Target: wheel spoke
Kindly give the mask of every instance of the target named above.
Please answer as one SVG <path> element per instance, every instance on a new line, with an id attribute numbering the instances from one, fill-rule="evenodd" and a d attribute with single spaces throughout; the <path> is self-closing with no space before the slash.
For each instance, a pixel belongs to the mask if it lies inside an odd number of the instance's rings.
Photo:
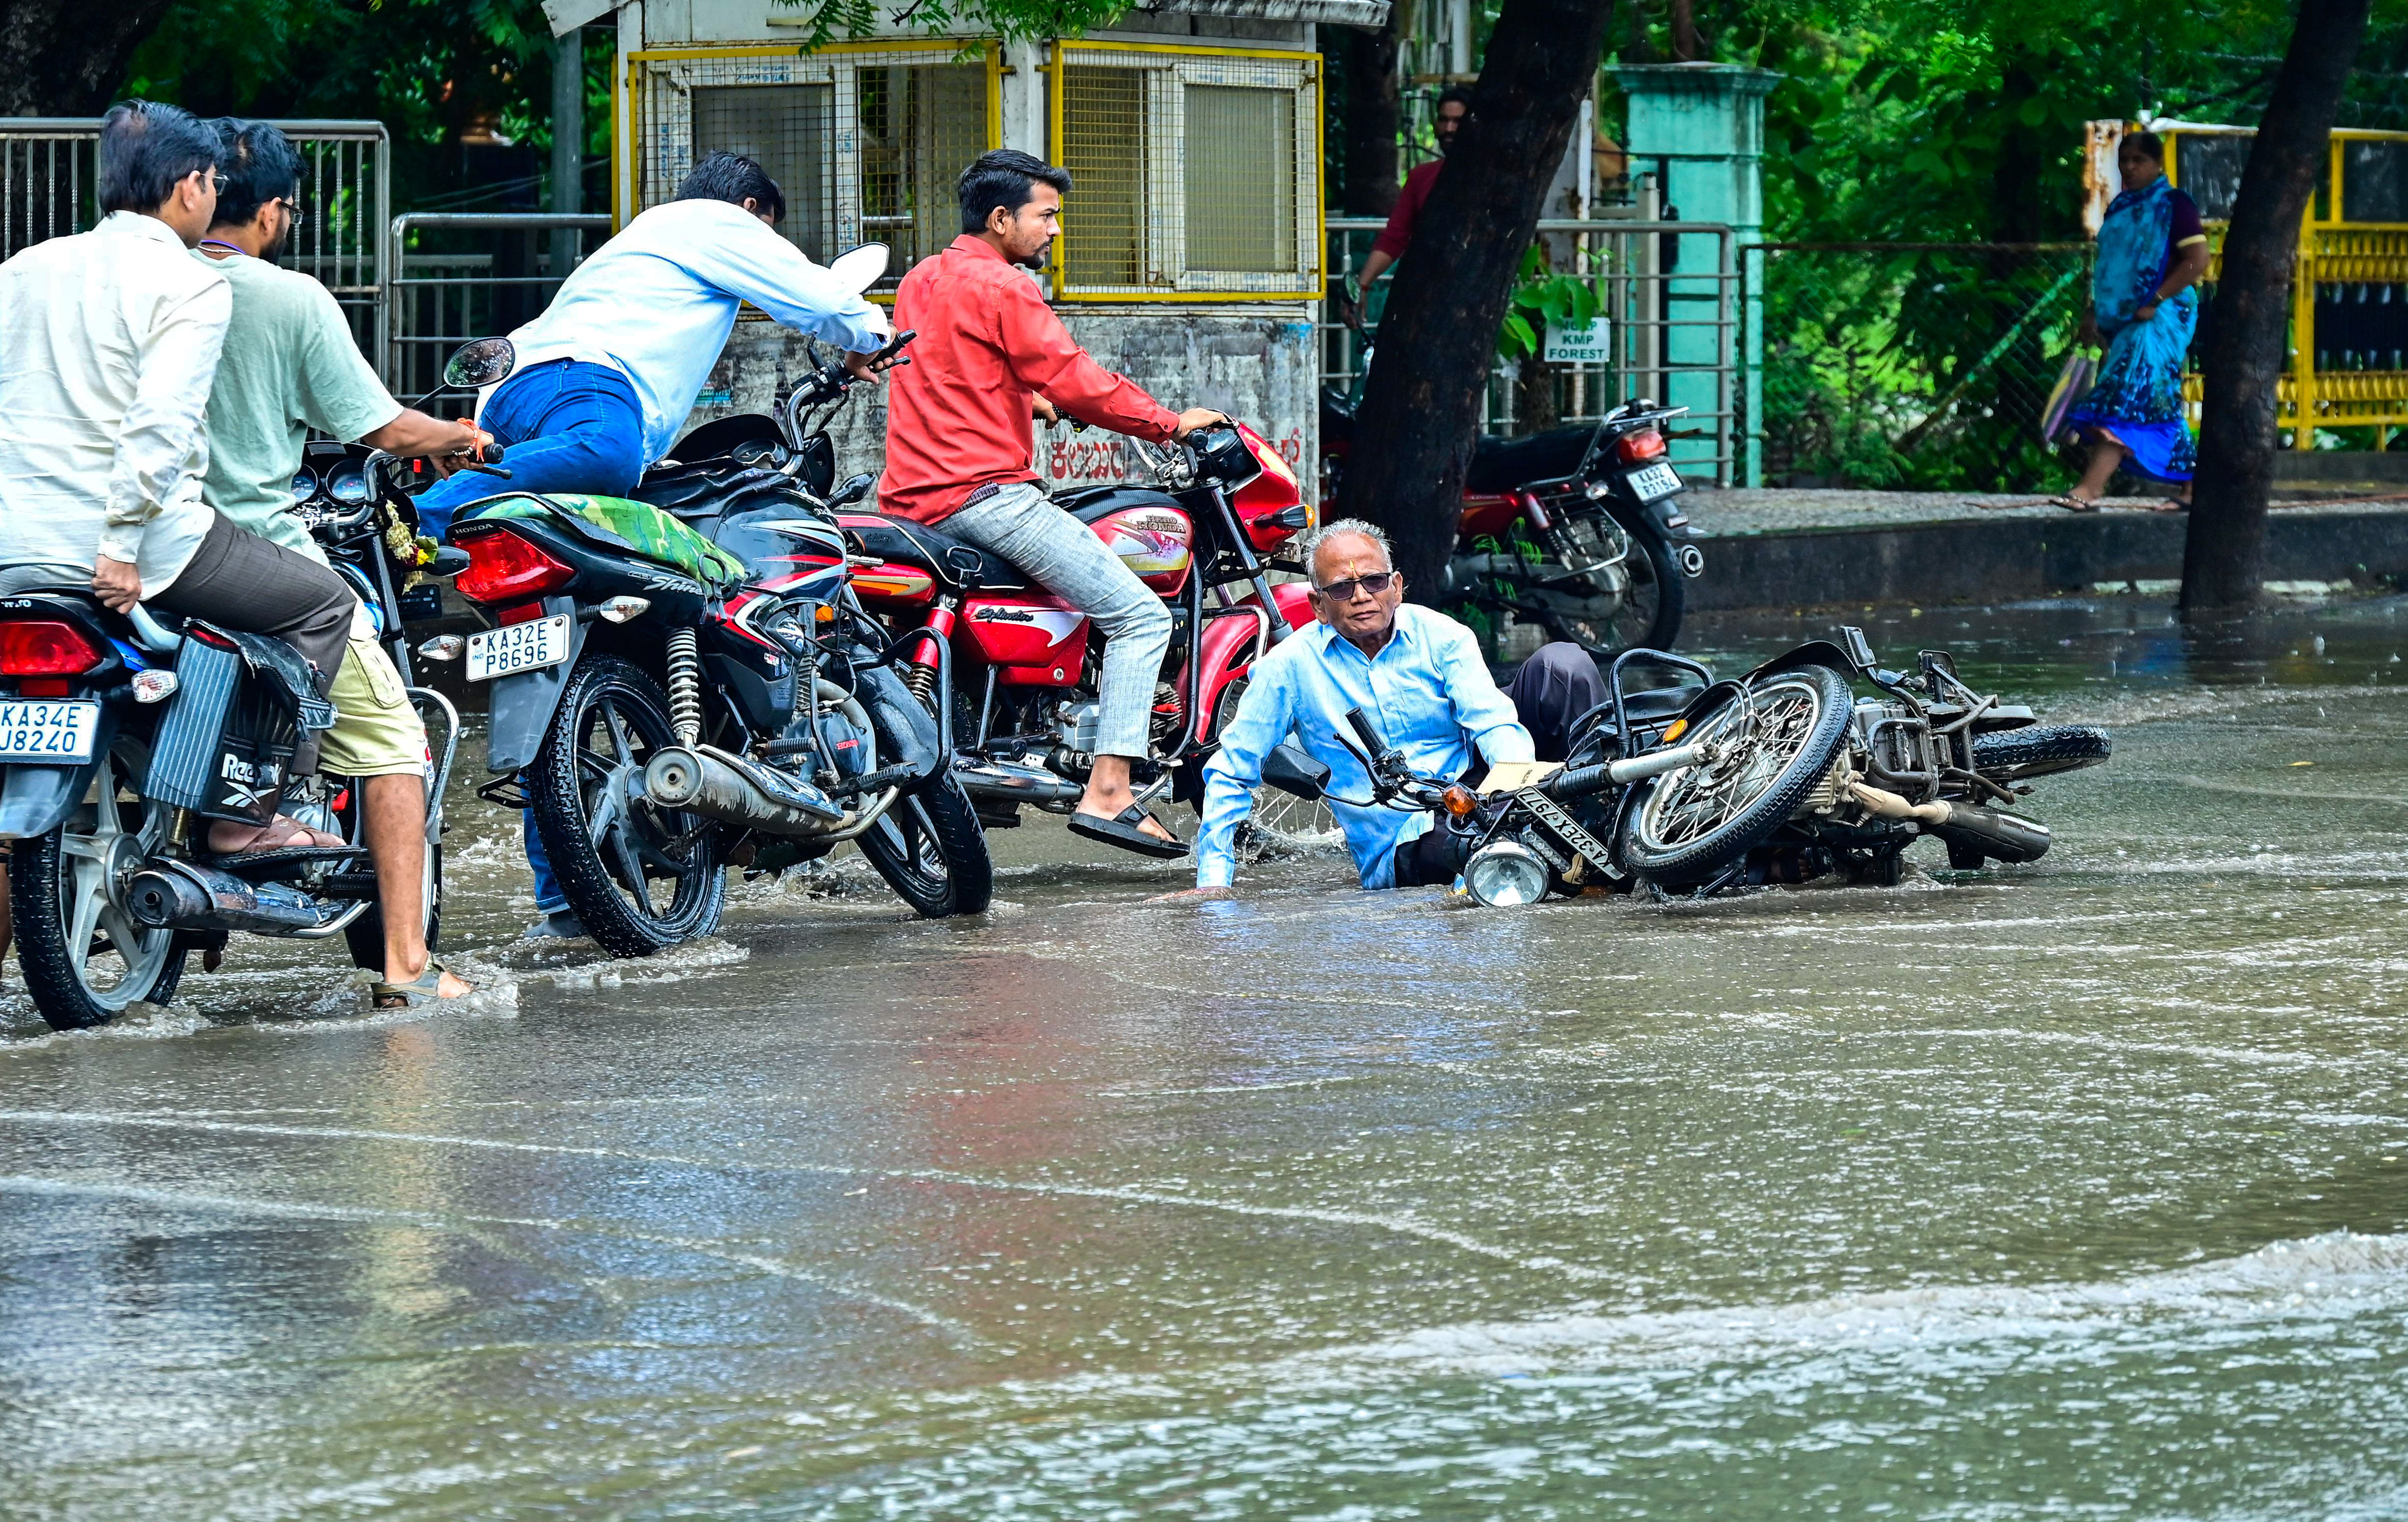
<path id="1" fill-rule="evenodd" d="M 93 936 L 106 904 L 105 881 L 98 862 L 79 859 L 73 864 L 69 887 L 72 898 L 64 944 L 79 978 L 84 975 L 90 956 Z"/>
<path id="2" fill-rule="evenodd" d="M 597 707 L 611 740 L 617 761 L 622 766 L 632 766 L 635 758 L 633 749 L 622 719 L 615 705 L 607 697 L 598 702 Z"/>

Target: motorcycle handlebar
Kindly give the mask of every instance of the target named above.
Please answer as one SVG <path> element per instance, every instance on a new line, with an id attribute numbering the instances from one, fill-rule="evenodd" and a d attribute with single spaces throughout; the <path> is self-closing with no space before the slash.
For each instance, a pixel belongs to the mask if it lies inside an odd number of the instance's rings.
<path id="1" fill-rule="evenodd" d="M 1346 718 L 1369 756 L 1376 759 L 1387 750 L 1387 744 L 1372 725 L 1360 706 L 1347 710 Z"/>

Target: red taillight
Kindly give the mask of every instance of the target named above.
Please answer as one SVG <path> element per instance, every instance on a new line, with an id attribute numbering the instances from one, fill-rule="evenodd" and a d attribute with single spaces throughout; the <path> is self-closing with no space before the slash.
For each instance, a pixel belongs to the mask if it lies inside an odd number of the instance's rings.
<path id="1" fill-rule="evenodd" d="M 1615 452 L 1618 458 L 1627 463 L 1637 464 L 1659 458 L 1667 452 L 1667 443 L 1662 434 L 1657 429 L 1648 428 L 1623 437 L 1616 441 Z"/>
<path id="2" fill-rule="evenodd" d="M 575 570 L 529 541 L 505 530 L 495 530 L 461 542 L 461 547 L 470 558 L 470 566 L 456 576 L 453 584 L 463 596 L 480 603 L 491 604 L 538 597 L 566 584 L 574 578 Z"/>
<path id="3" fill-rule="evenodd" d="M 0 674 L 20 677 L 58 677 L 79 675 L 100 664 L 104 654 L 82 630 L 71 625 L 53 621 L 26 620 L 0 624 Z"/>

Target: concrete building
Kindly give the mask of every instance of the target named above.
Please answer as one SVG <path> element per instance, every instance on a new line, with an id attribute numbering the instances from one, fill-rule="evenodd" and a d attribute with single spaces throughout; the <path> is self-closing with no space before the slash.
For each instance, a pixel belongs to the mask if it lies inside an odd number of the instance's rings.
<path id="1" fill-rule="evenodd" d="M 992 146 L 1016 147 L 1068 166 L 1076 179 L 1045 286 L 1073 333 L 1105 365 L 1132 376 L 1168 406 L 1214 405 L 1261 429 L 1310 481 L 1317 444 L 1313 313 L 1325 288 L 1318 23 L 1378 24 L 1387 0 L 1160 0 L 1087 36 L 1024 41 L 927 34 L 891 24 L 876 36 L 807 50 L 807 11 L 764 0 L 547 0 L 557 30 L 615 15 L 620 48 L 614 98 L 612 212 L 619 223 L 666 198 L 699 154 L 729 148 L 759 158 L 789 198 L 783 232 L 816 260 L 874 239 L 895 250 L 886 291 L 912 263 L 940 251 L 959 231 L 953 182 L 968 161 Z M 741 323 L 695 404 L 695 424 L 735 411 L 764 410 L 782 385 L 812 363 L 804 340 L 760 320 Z M 1039 468 L 1050 481 L 1116 479 L 1135 467 L 1114 437 L 1051 429 L 1038 438 Z M 840 471 L 878 469 L 885 423 L 882 402 L 864 399 L 848 410 L 837 438 Z"/>

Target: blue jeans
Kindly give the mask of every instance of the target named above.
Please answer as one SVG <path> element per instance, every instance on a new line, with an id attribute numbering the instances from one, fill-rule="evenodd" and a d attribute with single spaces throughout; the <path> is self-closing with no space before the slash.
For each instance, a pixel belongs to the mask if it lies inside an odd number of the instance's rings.
<path id="1" fill-rule="evenodd" d="M 467 471 L 437 483 L 416 499 L 423 533 L 445 538 L 455 512 L 467 505 L 506 492 L 572 493 L 624 496 L 635 488 L 645 466 L 641 412 L 630 382 L 615 368 L 580 361 L 556 360 L 537 365 L 509 379 L 487 402 L 480 424 L 507 448 L 502 467 L 511 472 L 508 480 Z"/>
<path id="2" fill-rule="evenodd" d="M 437 484 L 416 499 L 423 531 L 439 539 L 446 536 L 455 510 L 505 491 L 624 495 L 635 488 L 645 466 L 640 410 L 627 378 L 610 367 L 580 361 L 543 362 L 509 378 L 486 403 L 481 425 L 505 446 L 509 480 L 466 472 Z M 538 912 L 550 916 L 568 907 L 529 812 L 522 820 Z"/>

